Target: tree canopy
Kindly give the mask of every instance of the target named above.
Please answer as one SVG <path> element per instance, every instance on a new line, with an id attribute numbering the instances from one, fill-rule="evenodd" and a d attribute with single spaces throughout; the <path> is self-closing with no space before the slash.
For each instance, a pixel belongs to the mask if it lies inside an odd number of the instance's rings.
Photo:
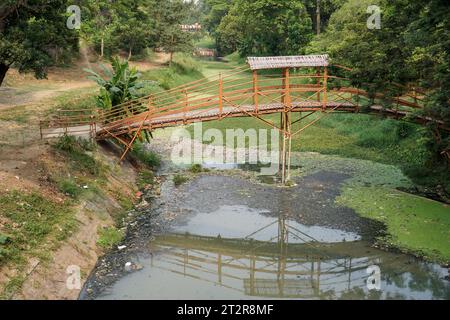
<path id="1" fill-rule="evenodd" d="M 390 92 L 394 96 L 412 86 L 417 86 L 427 90 L 428 95 L 426 111 L 428 115 L 450 122 L 450 32 L 450 13 L 447 2 L 443 0 L 412 1 L 400 0 L 395 1 L 381 0 L 348 0 L 341 8 L 332 14 L 329 25 L 325 33 L 315 38 L 307 49 L 307 53 L 329 53 L 335 63 L 347 65 L 352 68 L 351 77 L 356 85 L 372 91 Z M 368 29 L 367 24 L 367 6 L 377 4 L 381 9 L 381 29 Z M 449 143 L 448 138 L 442 141 L 442 148 L 448 147 Z M 403 90 L 394 84 L 405 85 Z"/>
<path id="2" fill-rule="evenodd" d="M 78 53 L 78 31 L 67 28 L 66 24 L 68 16 L 66 12 L 70 4 L 64 0 L 45 1 L 33 0 L 5 0 L 0 5 L 0 86 L 8 70 L 13 65 L 22 72 L 33 71 L 38 78 L 45 78 L 47 68 L 55 63 L 66 61 Z"/>
<path id="3" fill-rule="evenodd" d="M 312 34 L 312 21 L 306 10 L 305 6 L 301 2 L 294 0 L 279 1 L 275 0 L 259 0 L 255 1 L 235 0 L 227 15 L 223 18 L 219 26 L 216 31 L 218 42 L 222 50 L 228 53 L 237 50 L 243 55 L 285 55 L 302 53 L 307 43 L 311 40 Z"/>

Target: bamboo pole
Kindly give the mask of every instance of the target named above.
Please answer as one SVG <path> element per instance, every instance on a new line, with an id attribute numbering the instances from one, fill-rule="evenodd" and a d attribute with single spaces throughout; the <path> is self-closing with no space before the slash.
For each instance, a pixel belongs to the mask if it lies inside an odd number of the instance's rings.
<path id="1" fill-rule="evenodd" d="M 317 67 L 317 85 L 320 86 L 321 86 L 321 78 L 322 78 L 321 76 L 320 67 Z M 318 91 L 317 94 L 317 101 L 321 102 L 321 91 Z"/>
<path id="2" fill-rule="evenodd" d="M 258 113 L 258 77 L 257 70 L 254 70 L 253 73 L 253 100 L 255 101 L 253 101 L 255 108 L 255 112 Z"/>
<path id="3" fill-rule="evenodd" d="M 328 76 L 328 69 L 326 66 L 324 69 L 324 78 L 323 101 L 323 111 L 325 111 L 327 107 L 327 98 L 328 100 L 327 94 Z"/>

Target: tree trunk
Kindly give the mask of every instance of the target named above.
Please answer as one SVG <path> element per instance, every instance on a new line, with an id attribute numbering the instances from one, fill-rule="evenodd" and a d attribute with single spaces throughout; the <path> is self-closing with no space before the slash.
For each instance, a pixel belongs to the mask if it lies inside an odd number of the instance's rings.
<path id="1" fill-rule="evenodd" d="M 316 29 L 317 35 L 320 35 L 321 31 L 321 13 L 320 4 L 320 0 L 317 0 L 316 7 Z"/>
<path id="2" fill-rule="evenodd" d="M 102 36 L 101 41 L 101 49 L 100 58 L 103 59 L 104 55 L 104 39 Z"/>
<path id="3" fill-rule="evenodd" d="M 9 69 L 9 66 L 2 63 L 0 63 L 0 86 L 1 86 L 5 78 L 6 74 Z"/>
<path id="4" fill-rule="evenodd" d="M 132 48 L 130 47 L 129 51 L 128 60 L 130 60 L 132 55 Z"/>
<path id="5" fill-rule="evenodd" d="M 169 65 L 170 67 L 172 64 L 174 52 L 170 52 L 170 56 Z"/>

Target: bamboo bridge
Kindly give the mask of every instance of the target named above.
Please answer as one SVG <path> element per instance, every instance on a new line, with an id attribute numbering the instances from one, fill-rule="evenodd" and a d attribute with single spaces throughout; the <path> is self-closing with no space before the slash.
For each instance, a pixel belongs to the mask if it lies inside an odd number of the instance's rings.
<path id="1" fill-rule="evenodd" d="M 252 117 L 279 131 L 281 135 L 280 169 L 283 182 L 289 176 L 291 145 L 292 138 L 311 126 L 324 117 L 334 113 L 354 113 L 363 112 L 412 121 L 422 124 L 434 123 L 436 128 L 449 130 L 443 122 L 421 114 L 427 94 L 418 88 L 411 88 L 397 97 L 388 97 L 382 93 L 372 94 L 352 86 L 352 79 L 347 76 L 351 70 L 345 67 L 330 64 L 327 54 L 306 56 L 266 57 L 249 57 L 247 65 L 235 68 L 225 73 L 205 78 L 168 90 L 161 91 L 114 107 L 110 110 L 62 110 L 40 122 L 41 138 L 50 138 L 65 135 L 88 135 L 98 140 L 114 139 L 125 148 L 119 161 L 122 161 L 137 139 L 141 139 L 144 131 L 152 132 L 157 129 L 190 124 L 195 122 L 216 121 L 236 117 Z M 266 118 L 267 114 L 280 114 L 280 121 L 271 121 Z M 293 130 L 293 125 L 301 122 L 302 128 Z"/>

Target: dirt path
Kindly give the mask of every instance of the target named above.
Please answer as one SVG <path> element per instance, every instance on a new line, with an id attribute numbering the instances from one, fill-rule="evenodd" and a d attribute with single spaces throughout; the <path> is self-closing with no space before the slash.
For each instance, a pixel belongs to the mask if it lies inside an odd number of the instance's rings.
<path id="1" fill-rule="evenodd" d="M 96 86 L 95 82 L 87 78 L 88 74 L 83 69 L 88 68 L 101 72 L 100 64 L 107 64 L 102 62 L 90 63 L 86 57 L 73 66 L 68 68 L 53 68 L 49 70 L 48 78 L 40 80 L 34 78 L 33 74 L 19 74 L 17 70 L 10 70 L 7 75 L 4 85 L 0 89 L 0 111 L 16 107 L 21 106 L 44 102 L 67 92 L 88 88 L 93 88 Z M 153 61 L 131 61 L 130 65 L 137 68 L 139 71 L 143 72 L 157 68 L 159 68 L 166 63 L 168 59 L 168 55 L 163 53 L 157 53 Z"/>
<path id="2" fill-rule="evenodd" d="M 62 84 L 49 84 L 50 89 L 46 89 L 35 91 L 31 90 L 28 92 L 24 92 L 23 89 L 7 87 L 5 88 L 0 88 L 0 110 L 5 110 L 20 106 L 32 104 L 37 102 L 41 102 L 58 96 L 63 93 L 74 90 L 93 87 L 94 83 L 91 81 L 85 80 L 87 81 L 79 81 L 69 82 Z"/>

